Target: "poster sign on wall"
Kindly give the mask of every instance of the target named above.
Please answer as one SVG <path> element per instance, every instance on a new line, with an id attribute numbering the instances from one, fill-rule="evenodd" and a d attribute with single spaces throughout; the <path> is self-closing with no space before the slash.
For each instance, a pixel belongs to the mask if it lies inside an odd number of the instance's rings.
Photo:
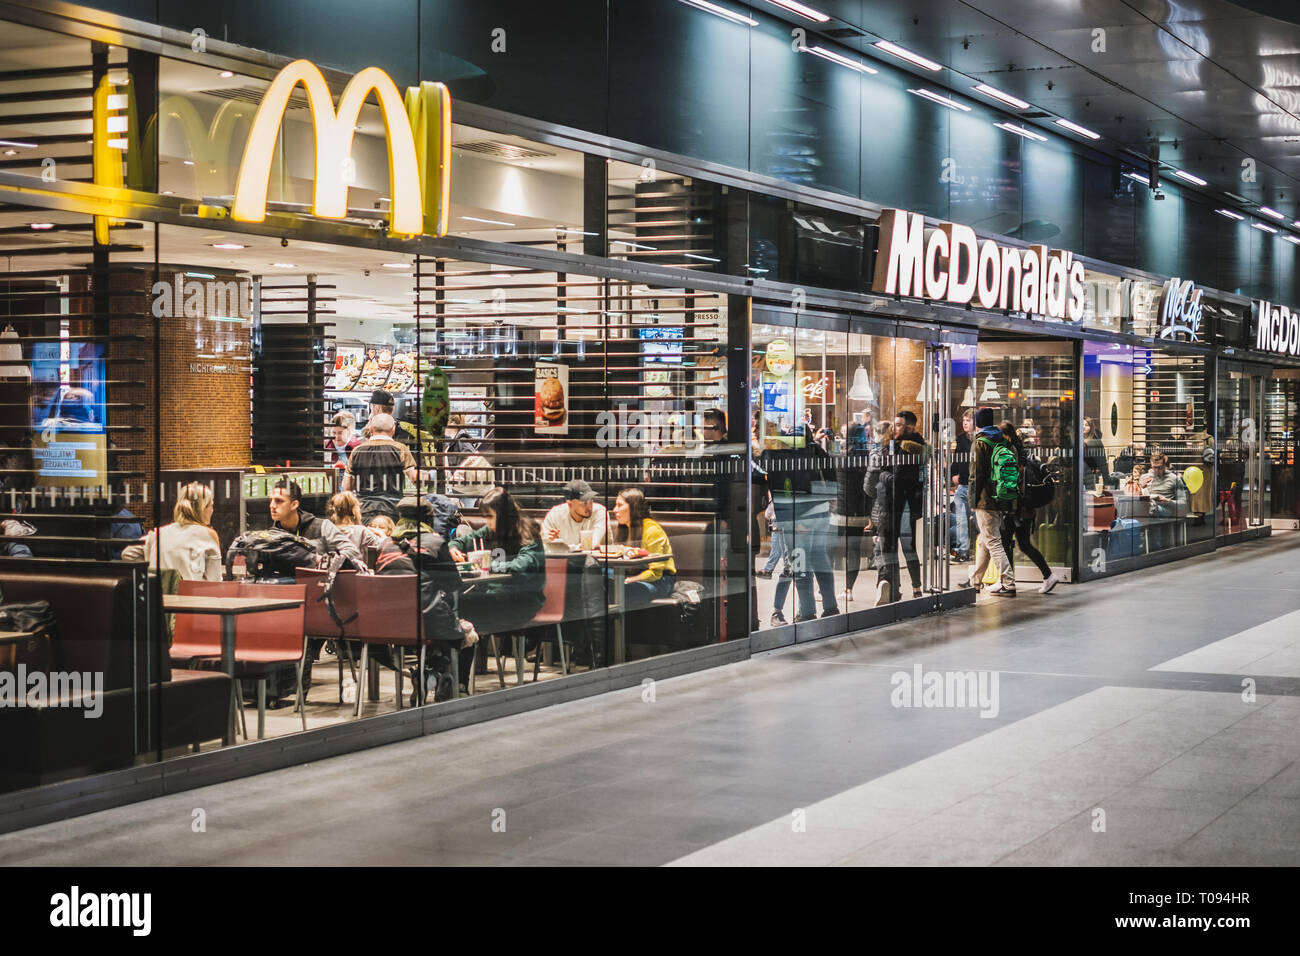
<path id="1" fill-rule="evenodd" d="M 834 403 L 835 389 L 835 370 L 828 370 L 824 372 L 805 373 L 799 376 L 799 387 L 804 403 L 808 405 L 825 405 Z"/>
<path id="2" fill-rule="evenodd" d="M 535 365 L 535 433 L 540 434 L 553 434 L 560 435 L 568 433 L 567 405 L 569 386 L 569 367 L 555 362 Z"/>

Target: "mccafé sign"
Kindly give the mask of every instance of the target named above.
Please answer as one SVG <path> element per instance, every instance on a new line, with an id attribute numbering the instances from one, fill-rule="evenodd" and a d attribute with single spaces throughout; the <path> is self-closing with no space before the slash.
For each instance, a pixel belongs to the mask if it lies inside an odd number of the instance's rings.
<path id="1" fill-rule="evenodd" d="M 1264 300 L 1258 300 L 1256 349 L 1292 356 L 1300 356 L 1300 312 L 1294 312 L 1285 306 L 1276 306 Z"/>
<path id="2" fill-rule="evenodd" d="M 991 309 L 1017 311 L 1076 322 L 1083 320 L 1085 264 L 1074 259 L 1074 253 L 1036 245 L 1024 249 L 1002 246 L 992 240 L 978 241 L 973 228 L 948 222 L 926 233 L 924 216 L 897 209 L 883 210 L 880 220 L 880 241 L 873 282 L 873 291 Z"/>
<path id="3" fill-rule="evenodd" d="M 350 152 L 362 105 L 373 90 L 378 101 L 386 133 L 391 195 L 391 232 L 406 235 L 445 235 L 448 229 L 451 132 L 451 101 L 445 85 L 425 81 L 401 94 L 385 71 L 371 66 L 354 75 L 343 90 L 336 113 L 331 92 L 320 70 L 308 60 L 297 60 L 284 67 L 270 84 L 255 115 L 242 158 L 231 213 L 232 220 L 262 223 L 265 219 L 268 187 L 275 144 L 294 86 L 303 85 L 312 117 L 315 142 L 314 215 L 327 218 L 346 217 L 348 188 L 355 182 L 356 167 Z"/>

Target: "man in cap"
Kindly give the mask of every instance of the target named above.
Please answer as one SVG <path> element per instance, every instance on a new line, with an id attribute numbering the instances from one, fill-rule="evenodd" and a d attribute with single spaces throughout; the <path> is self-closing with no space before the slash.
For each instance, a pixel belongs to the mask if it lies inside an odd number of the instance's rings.
<path id="1" fill-rule="evenodd" d="M 435 462 L 436 444 L 435 436 L 408 420 L 409 414 L 415 410 L 415 403 L 407 400 L 403 414 L 399 418 L 395 413 L 395 399 L 392 393 L 383 389 L 377 389 L 372 392 L 370 400 L 370 410 L 371 422 L 378 414 L 387 414 L 394 417 L 395 425 L 394 437 L 411 451 L 414 456 L 418 450 L 424 454 L 423 467 L 431 468 Z M 366 438 L 370 437 L 371 426 L 369 424 L 363 433 Z"/>
<path id="2" fill-rule="evenodd" d="M 559 553 L 574 551 L 579 548 L 583 531 L 589 532 L 592 547 L 602 544 L 606 541 L 608 529 L 606 508 L 595 500 L 596 494 L 587 481 L 575 477 L 564 486 L 564 500 L 548 511 L 541 524 L 543 542 L 548 551 Z"/>

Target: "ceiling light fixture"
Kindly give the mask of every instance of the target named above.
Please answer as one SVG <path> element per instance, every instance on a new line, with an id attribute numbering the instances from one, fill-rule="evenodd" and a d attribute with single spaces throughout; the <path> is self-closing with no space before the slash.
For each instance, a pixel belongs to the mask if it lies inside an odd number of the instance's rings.
<path id="1" fill-rule="evenodd" d="M 403 270 L 410 268 L 410 264 L 402 262 L 396 262 L 392 263 L 383 263 L 382 268 Z"/>
<path id="2" fill-rule="evenodd" d="M 223 250 L 241 250 L 247 248 L 244 244 L 229 242 L 222 242 L 220 243 L 214 243 L 210 244 L 212 248 Z"/>
<path id="3" fill-rule="evenodd" d="M 55 223 L 45 222 L 34 222 L 29 224 L 31 230 L 50 230 L 54 228 Z"/>
<path id="4" fill-rule="evenodd" d="M 1290 234 L 1286 234 L 1282 236 L 1285 240 L 1293 244 L 1300 245 L 1300 238 Z"/>
<path id="5" fill-rule="evenodd" d="M 1180 169 L 1174 169 L 1174 175 L 1186 181 L 1202 187 L 1207 185 L 1207 181 L 1199 177 Z"/>
<path id="6" fill-rule="evenodd" d="M 922 56 L 886 40 L 881 40 L 874 43 L 875 47 L 930 71 L 938 71 L 942 69 L 941 65 Z"/>
<path id="7" fill-rule="evenodd" d="M 1047 138 L 1026 128 L 1009 123 L 994 123 L 996 127 L 1028 139 L 1043 142 L 1045 142 Z"/>
<path id="8" fill-rule="evenodd" d="M 1244 221 L 1245 217 L 1237 212 L 1225 208 L 1221 208 L 1216 211 L 1217 213 L 1231 219 L 1239 221 Z"/>
<path id="9" fill-rule="evenodd" d="M 227 70 L 223 70 L 218 73 L 220 78 L 230 78 L 234 76 L 233 71 Z"/>
<path id="10" fill-rule="evenodd" d="M 1272 234 L 1277 234 L 1279 230 L 1267 224 L 1259 222 L 1254 223 L 1252 223 L 1253 227 Z"/>
<path id="11" fill-rule="evenodd" d="M 973 89 L 976 91 L 1000 101 L 1017 109 L 1022 110 L 1030 108 L 1029 103 L 1011 95 L 983 83 L 979 83 Z"/>
<path id="12" fill-rule="evenodd" d="M 18 141 L 14 141 L 0 140 L 0 146 L 23 148 L 35 148 L 37 144 Z"/>
<path id="13" fill-rule="evenodd" d="M 823 23 L 829 20 L 829 16 L 819 11 L 792 0 L 767 0 L 771 3 L 819 23 Z"/>
<path id="14" fill-rule="evenodd" d="M 970 107 L 938 94 L 924 88 L 909 88 L 908 92 L 927 99 L 931 101 L 955 110 L 970 112 Z"/>
<path id="15" fill-rule="evenodd" d="M 845 56 L 820 46 L 804 47 L 804 51 L 859 72 L 874 75 L 878 73 L 876 69 Z"/>
<path id="16" fill-rule="evenodd" d="M 1058 126 L 1093 140 L 1099 140 L 1100 134 L 1064 118 L 1058 118 L 1053 122 Z"/>
<path id="17" fill-rule="evenodd" d="M 296 268 L 296 265 L 292 263 L 282 262 L 274 262 L 270 264 L 277 268 Z"/>
<path id="18" fill-rule="evenodd" d="M 511 227 L 515 225 L 514 223 L 463 215 L 458 218 L 469 221 Z"/>
<path id="19" fill-rule="evenodd" d="M 706 0 L 681 0 L 681 2 L 732 22 L 752 26 L 758 25 L 758 21 L 732 11 Z"/>
<path id="20" fill-rule="evenodd" d="M 632 248 L 644 250 L 656 251 L 657 247 L 637 243 L 625 240 L 612 240 L 610 244 L 624 245 Z"/>
<path id="21" fill-rule="evenodd" d="M 1260 212 L 1264 213 L 1264 214 L 1279 220 L 1283 220 L 1287 217 L 1277 211 L 1265 206 L 1260 206 Z"/>
<path id="22" fill-rule="evenodd" d="M 4 149 L 4 155 L 9 156 L 14 156 L 18 155 L 18 150 L 14 149 Z"/>
<path id="23" fill-rule="evenodd" d="M 1150 184 L 1148 177 L 1142 174 L 1131 171 L 1124 173 L 1125 177 L 1129 178 L 1145 186 L 1149 186 Z"/>

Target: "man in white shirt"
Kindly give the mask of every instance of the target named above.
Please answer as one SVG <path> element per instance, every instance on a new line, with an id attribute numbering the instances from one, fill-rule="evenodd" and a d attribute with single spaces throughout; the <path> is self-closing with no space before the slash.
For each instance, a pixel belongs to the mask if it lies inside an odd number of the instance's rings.
<path id="1" fill-rule="evenodd" d="M 584 479 L 573 479 L 567 483 L 564 489 L 565 500 L 548 511 L 541 524 L 543 542 L 548 551 L 558 553 L 570 552 L 579 549 L 582 531 L 590 532 L 592 547 L 605 543 L 608 532 L 607 508 L 595 501 L 596 493 Z"/>

